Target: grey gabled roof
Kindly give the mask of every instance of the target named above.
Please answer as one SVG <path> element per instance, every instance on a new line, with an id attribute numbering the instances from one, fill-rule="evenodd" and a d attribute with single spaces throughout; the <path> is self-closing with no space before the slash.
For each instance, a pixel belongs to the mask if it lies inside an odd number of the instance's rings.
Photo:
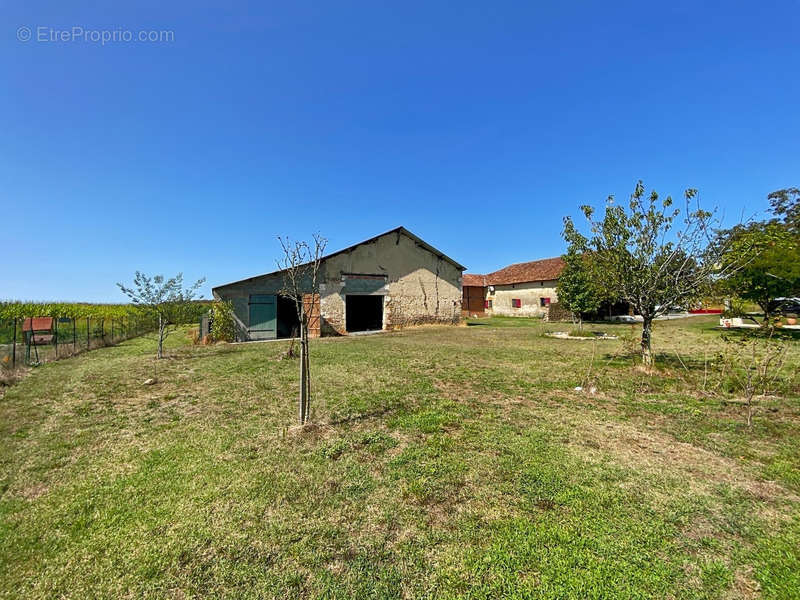
<path id="1" fill-rule="evenodd" d="M 359 246 L 371 243 L 382 237 L 395 233 L 402 234 L 415 241 L 417 245 L 427 250 L 436 256 L 451 263 L 458 269 L 462 271 L 467 268 L 455 261 L 408 230 L 404 227 L 400 226 L 330 254 L 324 256 L 319 260 L 323 261 L 333 257 L 353 250 Z M 246 278 L 213 287 L 212 291 L 217 289 L 263 277 L 278 274 L 284 270 L 277 270 L 271 272 Z"/>

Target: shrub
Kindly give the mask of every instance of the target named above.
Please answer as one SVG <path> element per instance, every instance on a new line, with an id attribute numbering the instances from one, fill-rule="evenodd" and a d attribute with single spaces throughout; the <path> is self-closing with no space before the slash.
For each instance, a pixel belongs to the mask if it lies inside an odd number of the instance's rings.
<path id="1" fill-rule="evenodd" d="M 723 311 L 722 316 L 725 318 L 730 318 L 747 317 L 746 313 L 745 304 L 741 299 L 735 297 L 730 299 L 729 306 Z"/>
<path id="2" fill-rule="evenodd" d="M 212 321 L 211 328 L 211 336 L 214 341 L 221 341 L 232 342 L 235 338 L 235 327 L 232 304 L 227 301 L 213 301 L 211 308 L 211 317 Z"/>

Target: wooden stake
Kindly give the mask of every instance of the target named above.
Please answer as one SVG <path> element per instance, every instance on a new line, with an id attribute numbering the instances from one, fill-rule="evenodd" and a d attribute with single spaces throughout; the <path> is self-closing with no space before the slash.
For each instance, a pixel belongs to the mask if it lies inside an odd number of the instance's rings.
<path id="1" fill-rule="evenodd" d="M 301 335 L 300 348 L 301 352 L 300 361 L 300 391 L 298 413 L 299 421 L 301 425 L 306 423 L 307 416 L 306 412 L 307 402 L 307 362 L 306 358 L 307 354 L 307 348 L 305 342 L 305 326 L 304 319 L 301 319 Z"/>

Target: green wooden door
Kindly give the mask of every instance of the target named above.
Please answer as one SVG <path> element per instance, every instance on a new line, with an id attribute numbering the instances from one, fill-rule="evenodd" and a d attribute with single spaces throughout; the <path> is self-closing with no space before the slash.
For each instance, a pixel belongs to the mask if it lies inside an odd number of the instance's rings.
<path id="1" fill-rule="evenodd" d="M 251 339 L 272 339 L 277 337 L 277 320 L 276 299 L 276 295 L 260 295 L 250 295 L 249 308 L 249 331 Z"/>

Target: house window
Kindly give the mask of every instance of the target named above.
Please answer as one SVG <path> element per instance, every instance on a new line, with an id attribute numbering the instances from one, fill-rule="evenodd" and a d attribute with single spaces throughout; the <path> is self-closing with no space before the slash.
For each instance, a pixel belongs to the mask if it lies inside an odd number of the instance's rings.
<path id="1" fill-rule="evenodd" d="M 521 308 L 521 300 L 519 299 L 512 299 L 512 307 L 515 308 Z"/>
<path id="2" fill-rule="evenodd" d="M 549 306 L 550 302 L 550 298 L 548 297 L 543 297 L 541 298 L 540 299 L 540 305 L 541 307 L 545 307 Z"/>
<path id="3" fill-rule="evenodd" d="M 493 300 L 490 299 L 486 301 L 486 308 L 491 309 L 493 306 Z"/>

